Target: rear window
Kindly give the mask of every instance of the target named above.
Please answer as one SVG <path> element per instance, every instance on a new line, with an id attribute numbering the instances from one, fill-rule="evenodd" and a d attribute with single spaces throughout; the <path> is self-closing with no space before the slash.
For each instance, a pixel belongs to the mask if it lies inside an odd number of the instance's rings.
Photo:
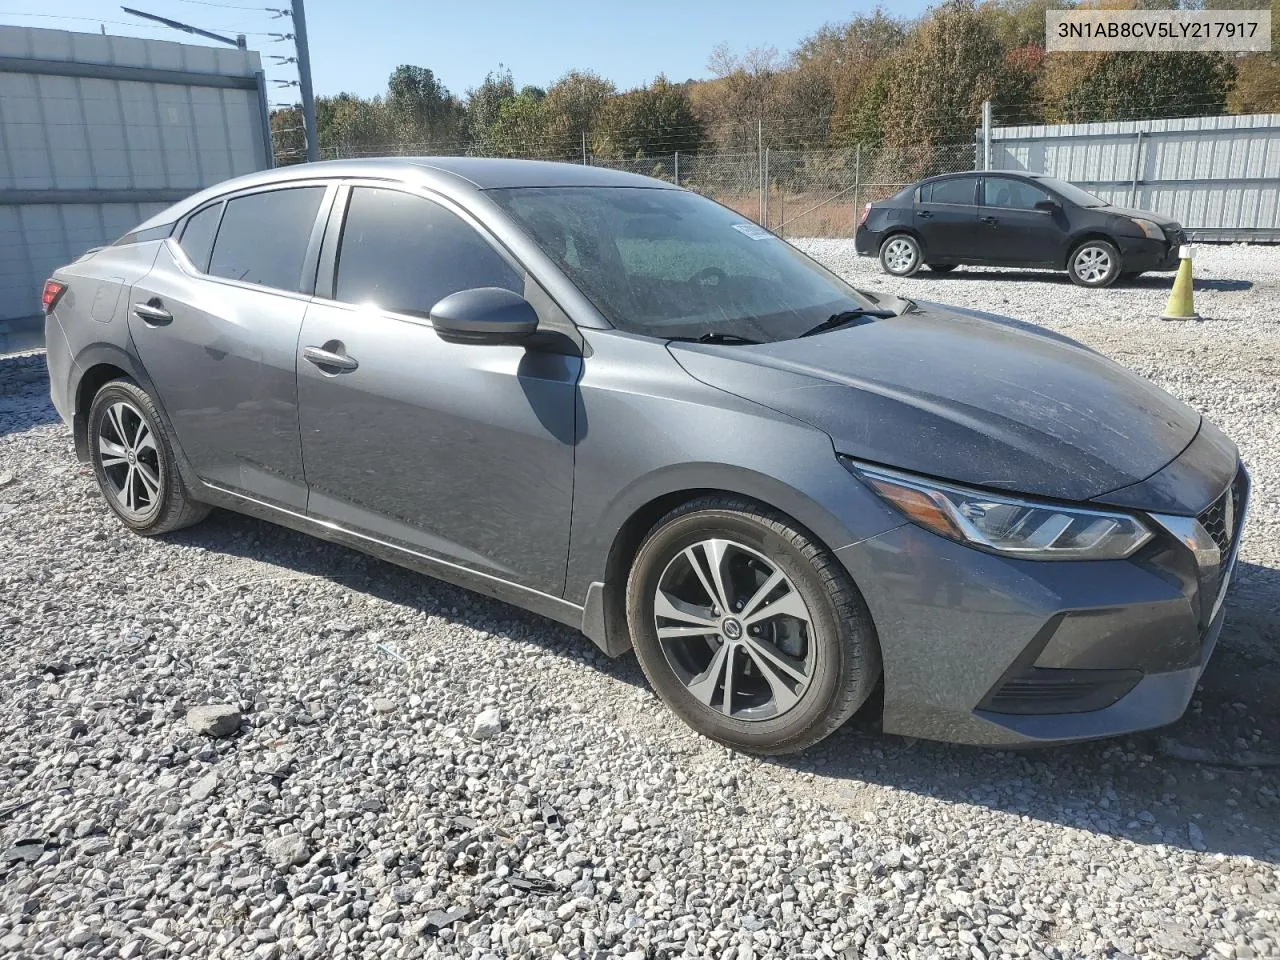
<path id="1" fill-rule="evenodd" d="M 184 227 L 178 243 L 196 268 L 202 272 L 207 271 L 217 228 L 222 211 L 223 203 L 215 203 L 190 217 Z"/>
<path id="2" fill-rule="evenodd" d="M 298 291 L 302 289 L 302 268 L 315 219 L 325 191 L 323 185 L 255 193 L 230 200 L 221 221 L 207 272 L 211 275 L 283 290 Z"/>
<path id="3" fill-rule="evenodd" d="M 977 179 L 970 177 L 928 183 L 921 187 L 921 197 L 923 203 L 974 205 Z"/>

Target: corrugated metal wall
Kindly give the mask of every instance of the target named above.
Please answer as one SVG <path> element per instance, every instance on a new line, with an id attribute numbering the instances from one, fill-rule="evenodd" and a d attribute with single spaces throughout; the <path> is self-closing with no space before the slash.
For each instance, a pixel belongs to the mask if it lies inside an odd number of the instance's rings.
<path id="1" fill-rule="evenodd" d="M 1177 218 L 1193 239 L 1280 241 L 1280 115 L 1270 114 L 1139 121 L 993 128 L 991 167 L 1049 174 L 1077 184 L 1111 203 L 1156 211 Z"/>
<path id="2" fill-rule="evenodd" d="M 225 178 L 269 167 L 271 159 L 265 88 L 258 53 L 244 50 L 32 28 L 0 27 L 0 324 L 37 313 L 40 286 L 51 270 L 94 246 L 109 242 L 168 204 Z"/>

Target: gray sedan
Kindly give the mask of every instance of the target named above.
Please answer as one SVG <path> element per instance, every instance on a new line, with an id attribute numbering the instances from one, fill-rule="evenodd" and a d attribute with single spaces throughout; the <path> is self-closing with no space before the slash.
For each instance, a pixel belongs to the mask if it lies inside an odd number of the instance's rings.
<path id="1" fill-rule="evenodd" d="M 53 400 L 119 519 L 138 534 L 160 534 L 200 521 L 212 506 L 241 511 L 359 549 L 576 626 L 611 656 L 634 649 L 655 691 L 690 726 L 732 747 L 769 754 L 799 750 L 829 735 L 883 687 L 882 725 L 890 732 L 976 744 L 1046 743 L 1112 735 L 1172 722 L 1183 712 L 1217 638 L 1249 491 L 1235 445 L 1196 412 L 1125 369 L 1066 339 L 1012 320 L 858 291 L 765 230 L 709 200 L 654 180 L 585 166 L 502 160 L 427 158 L 306 164 L 229 181 L 166 209 L 114 243 L 57 271 L 43 290 Z"/>

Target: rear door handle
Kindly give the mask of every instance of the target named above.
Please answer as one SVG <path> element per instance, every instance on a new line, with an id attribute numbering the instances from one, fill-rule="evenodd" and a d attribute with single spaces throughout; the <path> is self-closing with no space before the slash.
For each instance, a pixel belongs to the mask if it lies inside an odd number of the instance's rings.
<path id="1" fill-rule="evenodd" d="M 139 302 L 133 305 L 133 311 L 136 316 L 148 324 L 154 326 L 170 324 L 174 319 L 172 313 L 162 307 L 160 299 L 155 298 L 151 301 L 144 303 Z"/>
<path id="2" fill-rule="evenodd" d="M 997 217 L 991 216 L 987 216 L 980 218 L 981 222 L 989 224 L 997 224 L 999 221 Z"/>
<path id="3" fill-rule="evenodd" d="M 317 366 L 346 371 L 351 371 L 357 369 L 358 363 L 355 359 L 347 355 L 334 352 L 315 346 L 305 346 L 302 354 L 306 360 Z"/>

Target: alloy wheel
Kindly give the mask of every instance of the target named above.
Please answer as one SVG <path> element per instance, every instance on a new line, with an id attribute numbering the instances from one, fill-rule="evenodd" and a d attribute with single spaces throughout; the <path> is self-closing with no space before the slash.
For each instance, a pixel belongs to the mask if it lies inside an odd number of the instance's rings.
<path id="1" fill-rule="evenodd" d="M 123 512 L 133 519 L 144 520 L 158 508 L 164 480 L 162 467 L 154 433 L 149 423 L 138 408 L 126 401 L 116 401 L 103 409 L 99 424 L 97 453 L 109 493 Z"/>
<path id="2" fill-rule="evenodd" d="M 1096 246 L 1085 246 L 1078 251 L 1074 258 L 1073 267 L 1076 274 L 1083 282 L 1091 284 L 1103 281 L 1109 273 L 1112 267 L 1111 255 L 1105 250 Z"/>
<path id="3" fill-rule="evenodd" d="M 884 258 L 889 270 L 894 273 L 903 273 L 910 269 L 914 264 L 916 257 L 916 252 L 913 244 L 903 238 L 891 239 L 885 249 Z"/>
<path id="4" fill-rule="evenodd" d="M 707 539 L 688 545 L 670 560 L 659 579 L 654 598 L 654 618 L 658 640 L 669 666 L 686 689 L 702 704 L 734 720 L 761 721 L 783 715 L 800 701 L 814 676 L 813 617 L 795 584 L 777 565 L 761 553 L 729 539 Z"/>

